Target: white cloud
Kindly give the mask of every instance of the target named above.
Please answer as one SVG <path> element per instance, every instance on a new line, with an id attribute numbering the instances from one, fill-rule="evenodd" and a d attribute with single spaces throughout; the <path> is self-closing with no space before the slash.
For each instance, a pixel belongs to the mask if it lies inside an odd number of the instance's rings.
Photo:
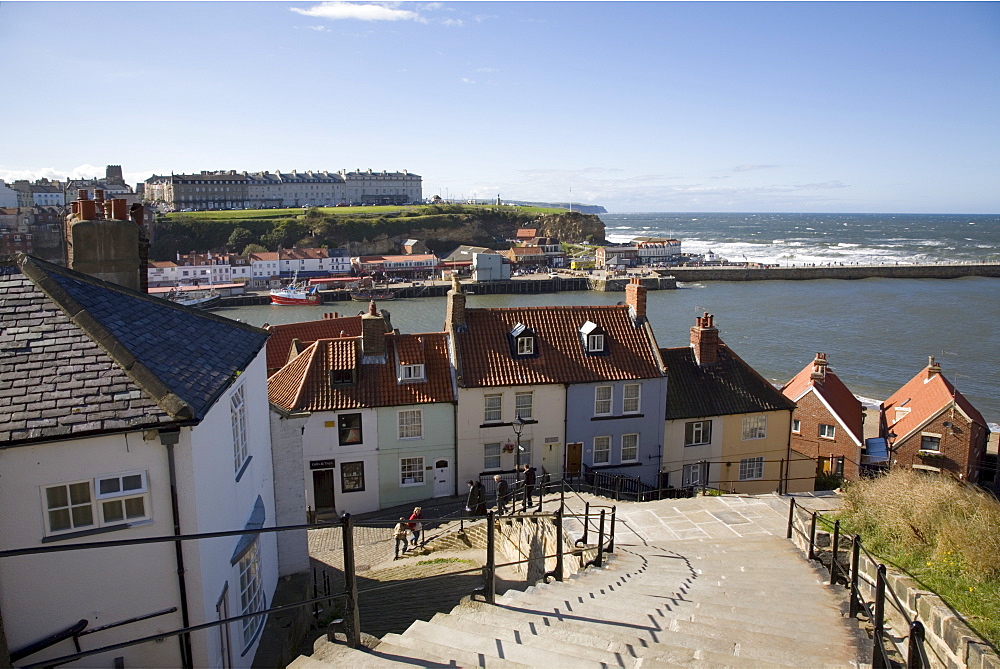
<path id="1" fill-rule="evenodd" d="M 460 81 L 465 84 L 468 84 L 473 85 L 477 83 L 476 81 L 468 78 L 467 78 L 462 77 Z"/>
<path id="2" fill-rule="evenodd" d="M 381 4 L 357 3 L 351 2 L 331 1 L 321 3 L 306 9 L 295 7 L 289 8 L 294 12 L 306 16 L 331 20 L 393 21 L 408 20 L 423 22 L 423 17 L 415 12 Z"/>
<path id="3" fill-rule="evenodd" d="M 312 25 L 307 27 L 308 29 L 313 30 L 319 32 L 331 32 L 326 26 L 322 25 Z"/>
<path id="4" fill-rule="evenodd" d="M 442 25 L 449 27 L 460 27 L 464 25 L 464 21 L 460 19 L 445 19 L 441 21 Z"/>
<path id="5" fill-rule="evenodd" d="M 46 167 L 34 169 L 5 169 L 0 166 L 0 178 L 8 183 L 18 180 L 26 180 L 33 181 L 43 178 L 54 180 L 103 178 L 105 174 L 105 168 L 84 164 L 68 170 Z"/>
<path id="6" fill-rule="evenodd" d="M 778 167 L 777 165 L 761 164 L 744 164 L 733 167 L 733 171 L 738 172 L 753 171 L 770 169 L 774 169 Z"/>

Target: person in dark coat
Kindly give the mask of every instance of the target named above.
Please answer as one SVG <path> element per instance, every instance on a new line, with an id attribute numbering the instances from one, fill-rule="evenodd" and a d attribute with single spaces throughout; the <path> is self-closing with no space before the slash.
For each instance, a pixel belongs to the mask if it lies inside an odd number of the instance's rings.
<path id="1" fill-rule="evenodd" d="M 507 512 L 507 507 L 510 500 L 510 490 L 509 485 L 506 480 L 499 475 L 495 475 L 494 480 L 496 483 L 496 495 L 498 512 L 504 516 Z"/>
<path id="2" fill-rule="evenodd" d="M 486 516 L 486 505 L 484 489 L 481 482 L 469 480 L 467 483 L 469 487 L 469 492 L 466 510 L 472 516 Z"/>
<path id="3" fill-rule="evenodd" d="M 524 467 L 524 493 L 523 510 L 527 510 L 529 506 L 533 506 L 531 500 L 535 485 L 536 477 L 535 470 L 526 464 Z"/>

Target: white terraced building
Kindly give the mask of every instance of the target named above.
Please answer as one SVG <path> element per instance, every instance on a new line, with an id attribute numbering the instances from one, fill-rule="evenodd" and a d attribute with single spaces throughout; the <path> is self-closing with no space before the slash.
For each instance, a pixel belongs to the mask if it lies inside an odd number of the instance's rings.
<path id="1" fill-rule="evenodd" d="M 398 205 L 422 202 L 422 177 L 404 170 L 400 172 L 358 170 L 347 172 L 309 171 L 271 172 L 203 171 L 197 174 L 153 176 L 145 181 L 144 200 L 172 211 L 198 210 L 348 205 L 352 204 L 371 205 L 379 204 Z"/>

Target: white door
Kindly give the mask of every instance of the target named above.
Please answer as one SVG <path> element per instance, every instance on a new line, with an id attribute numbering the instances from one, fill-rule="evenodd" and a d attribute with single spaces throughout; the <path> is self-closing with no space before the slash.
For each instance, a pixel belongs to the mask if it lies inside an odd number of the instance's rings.
<path id="1" fill-rule="evenodd" d="M 452 495 L 454 490 L 450 468 L 450 459 L 446 458 L 436 459 L 434 466 L 434 497 L 443 497 Z"/>

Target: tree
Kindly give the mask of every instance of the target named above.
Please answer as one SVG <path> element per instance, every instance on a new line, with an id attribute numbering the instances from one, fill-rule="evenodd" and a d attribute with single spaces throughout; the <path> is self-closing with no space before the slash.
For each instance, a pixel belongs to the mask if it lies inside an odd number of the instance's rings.
<path id="1" fill-rule="evenodd" d="M 266 248 L 260 244 L 256 243 L 251 243 L 246 246 L 243 250 L 241 255 L 246 256 L 252 253 L 260 253 L 267 252 Z"/>
<path id="2" fill-rule="evenodd" d="M 227 243 L 227 247 L 232 250 L 242 249 L 258 241 L 258 237 L 244 227 L 235 227 L 230 235 Z"/>

